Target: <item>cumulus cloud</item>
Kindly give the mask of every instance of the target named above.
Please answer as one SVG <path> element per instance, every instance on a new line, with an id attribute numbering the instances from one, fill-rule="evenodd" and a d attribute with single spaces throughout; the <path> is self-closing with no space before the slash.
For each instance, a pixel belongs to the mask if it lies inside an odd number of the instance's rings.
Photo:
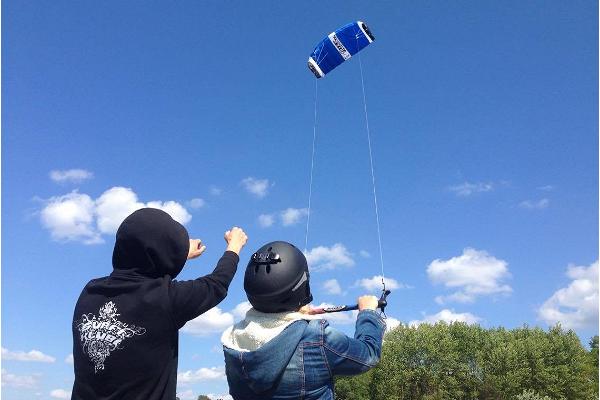
<path id="1" fill-rule="evenodd" d="M 34 362 L 53 363 L 56 359 L 37 350 L 32 350 L 28 352 L 20 351 L 11 351 L 3 347 L 1 349 L 1 356 L 3 360 L 7 360 L 24 361 Z"/>
<path id="2" fill-rule="evenodd" d="M 220 333 L 230 326 L 234 324 L 234 317 L 232 313 L 224 312 L 218 307 L 214 307 L 205 313 L 187 322 L 181 330 L 183 332 L 198 336 L 206 336 L 215 333 Z"/>
<path id="3" fill-rule="evenodd" d="M 304 208 L 300 209 L 294 208 L 288 208 L 282 211 L 280 215 L 282 224 L 284 226 L 290 226 L 299 223 L 302 219 L 308 215 L 308 209 Z"/>
<path id="4" fill-rule="evenodd" d="M 493 257 L 486 252 L 470 248 L 465 248 L 461 256 L 445 260 L 435 259 L 427 268 L 427 273 L 430 280 L 435 284 L 442 284 L 448 288 L 457 288 L 461 289 L 447 296 L 437 296 L 436 301 L 441 304 L 451 301 L 464 303 L 473 302 L 477 297 L 485 295 L 504 294 L 512 292 L 511 287 L 502 281 L 510 276 L 506 261 Z"/>
<path id="5" fill-rule="evenodd" d="M 231 395 L 227 394 L 214 394 L 210 393 L 205 396 L 209 397 L 212 400 L 233 400 L 233 398 Z"/>
<path id="6" fill-rule="evenodd" d="M 252 306 L 249 301 L 245 301 L 243 302 L 238 304 L 231 312 L 235 317 L 239 319 L 243 319 L 245 316 L 247 311 L 251 309 L 253 307 Z"/>
<path id="7" fill-rule="evenodd" d="M 425 315 L 422 320 L 414 320 L 409 322 L 409 326 L 417 326 L 424 323 L 431 324 L 441 321 L 448 323 L 455 322 L 463 322 L 469 324 L 474 324 L 478 323 L 482 319 L 470 313 L 456 313 L 448 309 L 444 309 L 436 314 L 430 315 Z"/>
<path id="8" fill-rule="evenodd" d="M 180 399 L 181 400 L 196 400 L 197 398 L 197 396 L 195 396 L 193 391 L 190 389 L 187 390 L 179 392 L 178 390 L 176 397 Z"/>
<path id="9" fill-rule="evenodd" d="M 461 184 L 449 187 L 449 190 L 453 192 L 458 196 L 463 197 L 467 197 L 472 195 L 476 193 L 480 193 L 492 191 L 494 188 L 494 184 L 490 182 L 486 183 L 481 182 L 477 183 L 465 182 Z"/>
<path id="10" fill-rule="evenodd" d="M 339 283 L 336 279 L 329 279 L 331 280 L 326 280 L 323 285 L 323 289 L 325 290 L 327 294 L 336 295 L 343 293 L 341 287 Z"/>
<path id="11" fill-rule="evenodd" d="M 527 209 L 538 209 L 536 210 L 544 209 L 548 207 L 550 203 L 549 199 L 545 198 L 544 198 L 537 201 L 527 200 L 524 201 L 519 204 L 519 207 Z"/>
<path id="12" fill-rule="evenodd" d="M 388 332 L 401 325 L 401 321 L 397 319 L 392 317 L 388 317 L 386 320 L 386 332 Z"/>
<path id="13" fill-rule="evenodd" d="M 64 362 L 68 364 L 74 364 L 74 358 L 72 353 L 70 354 L 65 358 Z"/>
<path id="14" fill-rule="evenodd" d="M 87 244 L 100 243 L 102 240 L 99 233 L 94 227 L 95 203 L 90 196 L 75 191 L 62 196 L 53 197 L 49 199 L 40 214 L 41 222 L 44 227 L 49 230 L 53 239 L 59 241 L 81 241 Z"/>
<path id="15" fill-rule="evenodd" d="M 308 214 L 308 209 L 304 208 L 291 208 L 291 207 L 276 213 L 263 214 L 259 215 L 258 220 L 260 226 L 264 228 L 271 227 L 275 223 L 277 215 L 278 216 L 282 226 L 286 227 L 295 225 L 301 222 Z"/>
<path id="16" fill-rule="evenodd" d="M 313 271 L 330 270 L 340 267 L 350 267 L 355 265 L 352 255 L 343 244 L 337 243 L 330 247 L 319 246 L 305 252 L 305 254 L 309 266 Z"/>
<path id="17" fill-rule="evenodd" d="M 545 191 L 553 191 L 555 188 L 555 186 L 551 185 L 545 185 L 537 188 L 538 190 Z"/>
<path id="18" fill-rule="evenodd" d="M 268 179 L 259 179 L 252 177 L 246 177 L 241 182 L 242 186 L 246 189 L 246 191 L 255 196 L 259 198 L 265 197 L 268 193 L 269 187 L 273 185 L 270 184 Z"/>
<path id="19" fill-rule="evenodd" d="M 50 392 L 50 397 L 60 399 L 71 399 L 71 392 L 63 389 L 55 389 Z"/>
<path id="20" fill-rule="evenodd" d="M 588 266 L 569 266 L 566 274 L 571 280 L 568 286 L 558 290 L 549 298 L 544 303 L 538 310 L 538 317 L 550 325 L 561 322 L 562 327 L 569 328 L 597 327 L 599 315 L 599 288 L 598 284 L 599 274 L 599 265 L 597 261 Z"/>
<path id="21" fill-rule="evenodd" d="M 225 378 L 225 367 L 218 367 L 204 368 L 204 367 L 194 371 L 190 370 L 183 372 L 177 374 L 177 383 L 183 385 L 187 384 L 191 384 L 203 381 L 221 380 Z"/>
<path id="22" fill-rule="evenodd" d="M 191 221 L 192 217 L 186 209 L 180 203 L 173 201 L 168 201 L 164 202 L 158 201 L 151 201 L 146 203 L 145 207 L 156 208 L 166 212 L 176 221 L 184 225 Z"/>
<path id="23" fill-rule="evenodd" d="M 382 288 L 382 275 L 377 275 L 370 278 L 361 279 L 355 282 L 355 287 L 361 287 L 368 291 L 380 291 Z M 402 283 L 400 283 L 396 280 L 388 277 L 385 277 L 385 283 L 386 289 L 392 290 L 396 289 L 407 288 L 408 286 Z"/>
<path id="24" fill-rule="evenodd" d="M 144 207 L 158 208 L 168 213 L 177 221 L 183 224 L 188 223 L 192 218 L 188 211 L 180 204 L 174 201 L 151 201 L 147 203 L 140 202 L 135 192 L 128 188 L 120 187 L 113 187 L 104 192 L 98 199 L 94 200 L 87 194 L 81 194 L 75 191 L 62 196 L 53 197 L 47 200 L 45 205 L 40 214 L 42 225 L 49 230 L 53 239 L 59 241 L 79 241 L 87 244 L 102 243 L 102 234 L 114 234 L 122 221 L 134 211 Z"/>
<path id="25" fill-rule="evenodd" d="M 193 208 L 194 209 L 198 209 L 204 207 L 206 203 L 204 199 L 200 198 L 192 198 L 188 203 L 189 207 Z"/>
<path id="26" fill-rule="evenodd" d="M 77 184 L 89 179 L 93 178 L 93 173 L 89 171 L 82 169 L 71 169 L 67 170 L 52 170 L 49 174 L 51 180 L 58 183 L 72 183 Z"/>
<path id="27" fill-rule="evenodd" d="M 265 228 L 269 227 L 273 225 L 275 221 L 275 218 L 273 214 L 260 214 L 258 218 L 258 222 L 261 227 Z"/>
<path id="28" fill-rule="evenodd" d="M 366 258 L 370 258 L 371 256 L 371 255 L 368 251 L 364 250 L 360 250 L 360 252 L 359 253 L 361 257 Z"/>
<path id="29" fill-rule="evenodd" d="M 10 373 L 3 368 L 1 371 L 1 384 L 2 386 L 18 388 L 26 388 L 30 389 L 35 387 L 38 385 L 39 379 L 39 375 L 17 375 Z"/>
<path id="30" fill-rule="evenodd" d="M 209 187 L 209 193 L 214 196 L 218 196 L 222 194 L 222 189 L 213 185 Z"/>
<path id="31" fill-rule="evenodd" d="M 144 207 L 143 203 L 139 202 L 137 194 L 128 188 L 122 187 L 113 187 L 104 192 L 96 201 L 97 226 L 100 232 L 107 234 L 116 232 L 119 226 L 124 219 L 133 212 Z"/>

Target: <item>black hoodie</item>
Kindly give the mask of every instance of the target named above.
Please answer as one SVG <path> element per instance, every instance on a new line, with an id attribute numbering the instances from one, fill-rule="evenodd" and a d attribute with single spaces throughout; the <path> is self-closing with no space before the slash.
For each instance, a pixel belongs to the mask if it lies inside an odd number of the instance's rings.
<path id="1" fill-rule="evenodd" d="M 185 323 L 212 308 L 224 299 L 229 285 L 235 274 L 239 257 L 235 252 L 226 251 L 211 274 L 194 280 L 180 281 L 173 280 L 183 268 L 189 251 L 189 238 L 186 229 L 161 210 L 146 208 L 135 212 L 124 220 L 117 232 L 112 262 L 114 269 L 110 276 L 92 280 L 84 288 L 75 307 L 72 331 L 75 380 L 71 399 L 99 400 L 134 399 L 175 399 L 178 356 L 178 331 Z"/>

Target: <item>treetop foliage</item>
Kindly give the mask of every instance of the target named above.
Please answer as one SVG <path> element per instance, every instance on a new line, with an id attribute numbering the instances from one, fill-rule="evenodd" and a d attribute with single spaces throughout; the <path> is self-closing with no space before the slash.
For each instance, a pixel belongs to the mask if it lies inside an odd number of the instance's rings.
<path id="1" fill-rule="evenodd" d="M 540 328 L 523 327 L 510 330 L 503 328 L 485 329 L 479 326 L 460 323 L 448 324 L 441 322 L 434 325 L 424 324 L 414 327 L 401 325 L 385 336 L 381 360 L 377 367 L 362 375 L 336 379 L 336 398 L 343 400 L 365 399 L 378 400 L 439 400 L 443 399 L 526 400 L 577 400 L 598 399 L 598 336 L 592 339 L 589 352 L 582 346 L 578 337 L 572 330 L 565 331 L 558 325 L 546 331 Z"/>

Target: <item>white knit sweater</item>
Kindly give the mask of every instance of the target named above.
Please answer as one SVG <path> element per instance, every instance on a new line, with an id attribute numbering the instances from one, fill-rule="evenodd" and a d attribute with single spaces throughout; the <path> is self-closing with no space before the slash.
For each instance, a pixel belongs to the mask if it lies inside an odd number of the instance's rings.
<path id="1" fill-rule="evenodd" d="M 263 313 L 251 308 L 246 314 L 245 319 L 230 327 L 222 334 L 221 341 L 223 345 L 231 349 L 244 352 L 256 350 L 277 336 L 289 325 L 296 321 L 305 320 L 321 319 L 321 316 L 304 314 L 299 312 L 267 313 Z"/>

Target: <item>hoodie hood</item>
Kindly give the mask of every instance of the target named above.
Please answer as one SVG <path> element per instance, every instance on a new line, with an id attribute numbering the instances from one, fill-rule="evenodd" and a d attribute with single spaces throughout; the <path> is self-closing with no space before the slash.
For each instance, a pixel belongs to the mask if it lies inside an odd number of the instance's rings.
<path id="1" fill-rule="evenodd" d="M 189 250 L 189 237 L 186 229 L 172 218 L 169 214 L 161 210 L 152 208 L 144 208 L 134 212 L 124 220 L 117 231 L 112 260 L 114 271 L 132 272 L 150 278 L 156 278 L 168 275 L 173 279 L 181 272 L 186 262 Z"/>

